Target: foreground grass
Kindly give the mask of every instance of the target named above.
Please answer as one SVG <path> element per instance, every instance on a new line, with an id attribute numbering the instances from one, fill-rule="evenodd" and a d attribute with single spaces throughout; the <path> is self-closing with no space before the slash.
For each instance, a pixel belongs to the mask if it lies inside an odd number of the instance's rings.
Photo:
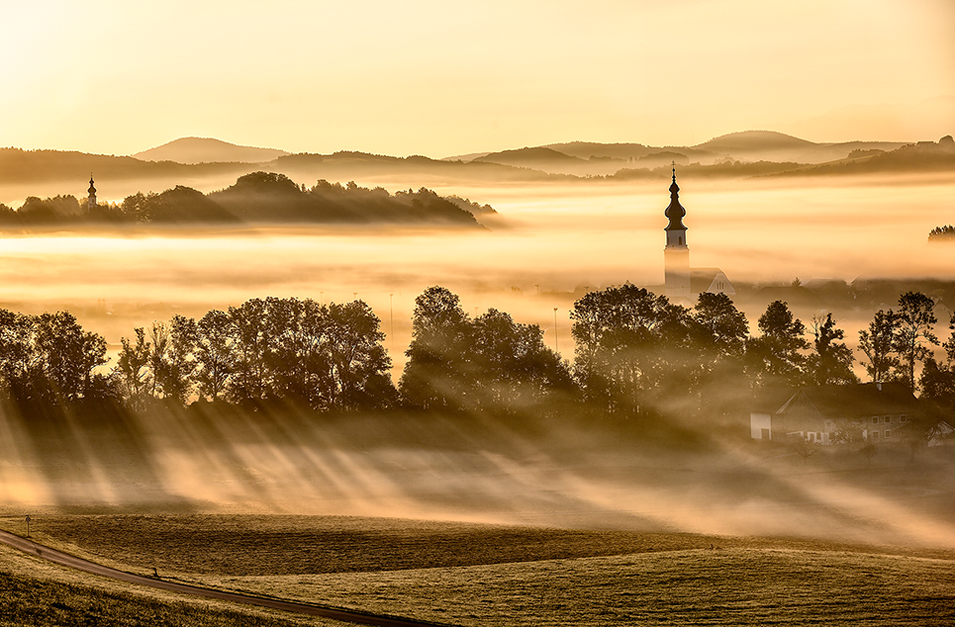
<path id="1" fill-rule="evenodd" d="M 144 627 L 148 626 L 191 627 L 199 625 L 211 627 L 243 627 L 247 626 L 286 627 L 316 626 L 333 627 L 344 623 L 311 617 L 302 617 L 272 610 L 203 599 L 161 591 L 91 575 L 49 563 L 6 546 L 0 546 L 0 627 L 95 625 L 99 627 Z"/>
<path id="2" fill-rule="evenodd" d="M 583 625 L 592 627 L 625 624 L 763 625 L 774 624 L 955 625 L 955 556 L 949 552 L 854 546 L 805 541 L 707 537 L 694 535 L 587 531 L 347 517 L 198 515 L 194 516 L 59 516 L 34 519 L 36 540 L 127 570 L 151 575 L 153 566 L 164 576 L 216 587 L 465 626 Z M 176 617 L 116 624 L 292 624 L 277 622 L 240 623 Z M 80 605 L 79 597 L 60 601 L 47 592 L 46 607 L 53 613 L 62 611 L 55 603 L 97 616 L 95 606 Z M 172 612 L 183 602 L 177 597 L 141 611 L 157 611 L 168 603 Z M 23 521 L 0 518 L 1 527 L 14 528 Z M 0 566 L 0 573 L 22 572 Z"/>
<path id="3" fill-rule="evenodd" d="M 387 611 L 427 620 L 470 626 L 522 627 L 572 625 L 591 627 L 608 627 L 612 625 L 955 625 L 955 562 L 945 560 L 831 551 L 736 548 L 695 550 L 459 568 L 309 576 L 229 578 L 206 578 L 209 583 L 305 600 L 320 598 L 336 605 L 360 607 L 367 611 Z"/>

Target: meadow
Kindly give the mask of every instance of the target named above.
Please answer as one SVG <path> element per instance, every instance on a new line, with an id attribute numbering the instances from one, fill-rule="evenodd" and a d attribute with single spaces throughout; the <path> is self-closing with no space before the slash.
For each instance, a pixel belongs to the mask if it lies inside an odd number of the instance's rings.
<path id="1" fill-rule="evenodd" d="M 801 540 L 561 529 L 372 518 L 220 515 L 212 516 L 44 516 L 36 521 L 35 540 L 130 571 L 152 574 L 154 566 L 165 579 L 457 625 L 761 625 L 854 624 L 877 625 L 950 625 L 955 617 L 955 552 Z M 79 624 L 77 618 L 95 616 L 104 625 L 147 624 L 326 624 L 246 608 L 171 598 L 123 584 L 87 578 L 5 550 L 0 551 L 0 607 L 29 617 L 46 603 L 50 616 L 63 617 L 63 622 L 37 622 L 44 625 Z M 131 606 L 151 619 L 119 619 Z M 22 527 L 23 520 L 5 517 L 0 525 L 7 529 Z"/>

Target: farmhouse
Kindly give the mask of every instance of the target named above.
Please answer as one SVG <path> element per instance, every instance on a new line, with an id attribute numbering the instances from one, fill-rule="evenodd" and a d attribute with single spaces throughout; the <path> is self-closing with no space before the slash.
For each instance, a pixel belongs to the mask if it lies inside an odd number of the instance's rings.
<path id="1" fill-rule="evenodd" d="M 904 384 L 893 383 L 868 383 L 852 385 L 831 385 L 804 387 L 793 391 L 770 390 L 759 400 L 750 415 L 752 439 L 783 440 L 797 436 L 807 441 L 826 445 L 834 443 L 834 433 L 851 431 L 858 437 L 874 443 L 902 441 L 914 419 L 922 417 L 921 403 Z"/>

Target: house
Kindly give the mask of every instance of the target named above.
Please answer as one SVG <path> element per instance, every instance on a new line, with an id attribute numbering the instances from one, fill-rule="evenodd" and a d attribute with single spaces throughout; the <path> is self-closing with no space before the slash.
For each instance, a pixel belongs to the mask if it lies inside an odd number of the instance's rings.
<path id="1" fill-rule="evenodd" d="M 755 405 L 750 417 L 752 439 L 783 440 L 796 437 L 824 445 L 833 444 L 838 435 L 850 432 L 856 436 L 874 443 L 903 441 L 907 431 L 906 426 L 923 415 L 921 403 L 904 384 L 893 383 L 864 383 L 866 384 L 810 386 L 788 391 L 772 390 L 765 392 Z"/>

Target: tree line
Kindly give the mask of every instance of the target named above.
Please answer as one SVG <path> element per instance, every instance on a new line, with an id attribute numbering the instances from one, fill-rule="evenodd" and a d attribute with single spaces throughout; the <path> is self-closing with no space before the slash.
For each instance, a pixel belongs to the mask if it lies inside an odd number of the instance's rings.
<path id="1" fill-rule="evenodd" d="M 345 185 L 320 180 L 310 188 L 296 183 L 282 173 L 255 172 L 239 177 L 233 186 L 208 194 L 182 185 L 158 193 L 138 193 L 127 196 L 121 204 L 98 203 L 93 207 L 69 194 L 43 199 L 29 195 L 17 211 L 0 203 L 0 226 L 18 226 L 22 227 L 65 224 L 118 225 L 134 225 L 192 223 L 226 224 L 247 222 L 258 223 L 351 223 L 438 224 L 480 228 L 474 213 L 493 213 L 493 209 L 456 197 L 443 197 L 425 188 L 390 193 L 381 187 L 369 189 L 350 182 Z"/>
<path id="2" fill-rule="evenodd" d="M 627 284 L 586 294 L 575 303 L 570 315 L 575 348 L 573 365 L 545 344 L 540 326 L 515 322 L 509 314 L 493 309 L 473 318 L 462 309 L 459 297 L 444 287 L 430 287 L 416 298 L 407 363 L 396 387 L 390 376 L 391 361 L 384 347 L 379 319 L 365 302 L 319 304 L 309 298 L 253 298 L 238 306 L 208 312 L 198 319 L 177 315 L 124 336 L 115 363 L 108 369 L 105 338 L 84 330 L 68 311 L 33 316 L 0 310 L 0 391 L 18 403 L 49 404 L 95 401 L 143 406 L 155 399 L 184 405 L 196 399 L 245 405 L 281 400 L 320 410 L 342 411 L 400 406 L 423 410 L 482 411 L 560 411 L 577 402 L 609 415 L 648 416 L 670 409 L 715 417 L 745 410 L 754 393 L 766 387 L 856 383 L 853 354 L 831 314 L 814 318 L 808 328 L 782 301 L 772 301 L 757 322 L 758 335 L 750 335 L 749 321 L 726 294 L 701 294 L 693 307 L 682 306 L 642 288 Z M 933 301 L 922 293 L 909 292 L 899 297 L 898 308 L 878 312 L 859 336 L 866 374 L 874 381 L 899 381 L 921 391 L 923 397 L 955 409 L 955 333 L 943 344 L 944 358 L 936 359 L 930 347 L 939 345 Z"/>

